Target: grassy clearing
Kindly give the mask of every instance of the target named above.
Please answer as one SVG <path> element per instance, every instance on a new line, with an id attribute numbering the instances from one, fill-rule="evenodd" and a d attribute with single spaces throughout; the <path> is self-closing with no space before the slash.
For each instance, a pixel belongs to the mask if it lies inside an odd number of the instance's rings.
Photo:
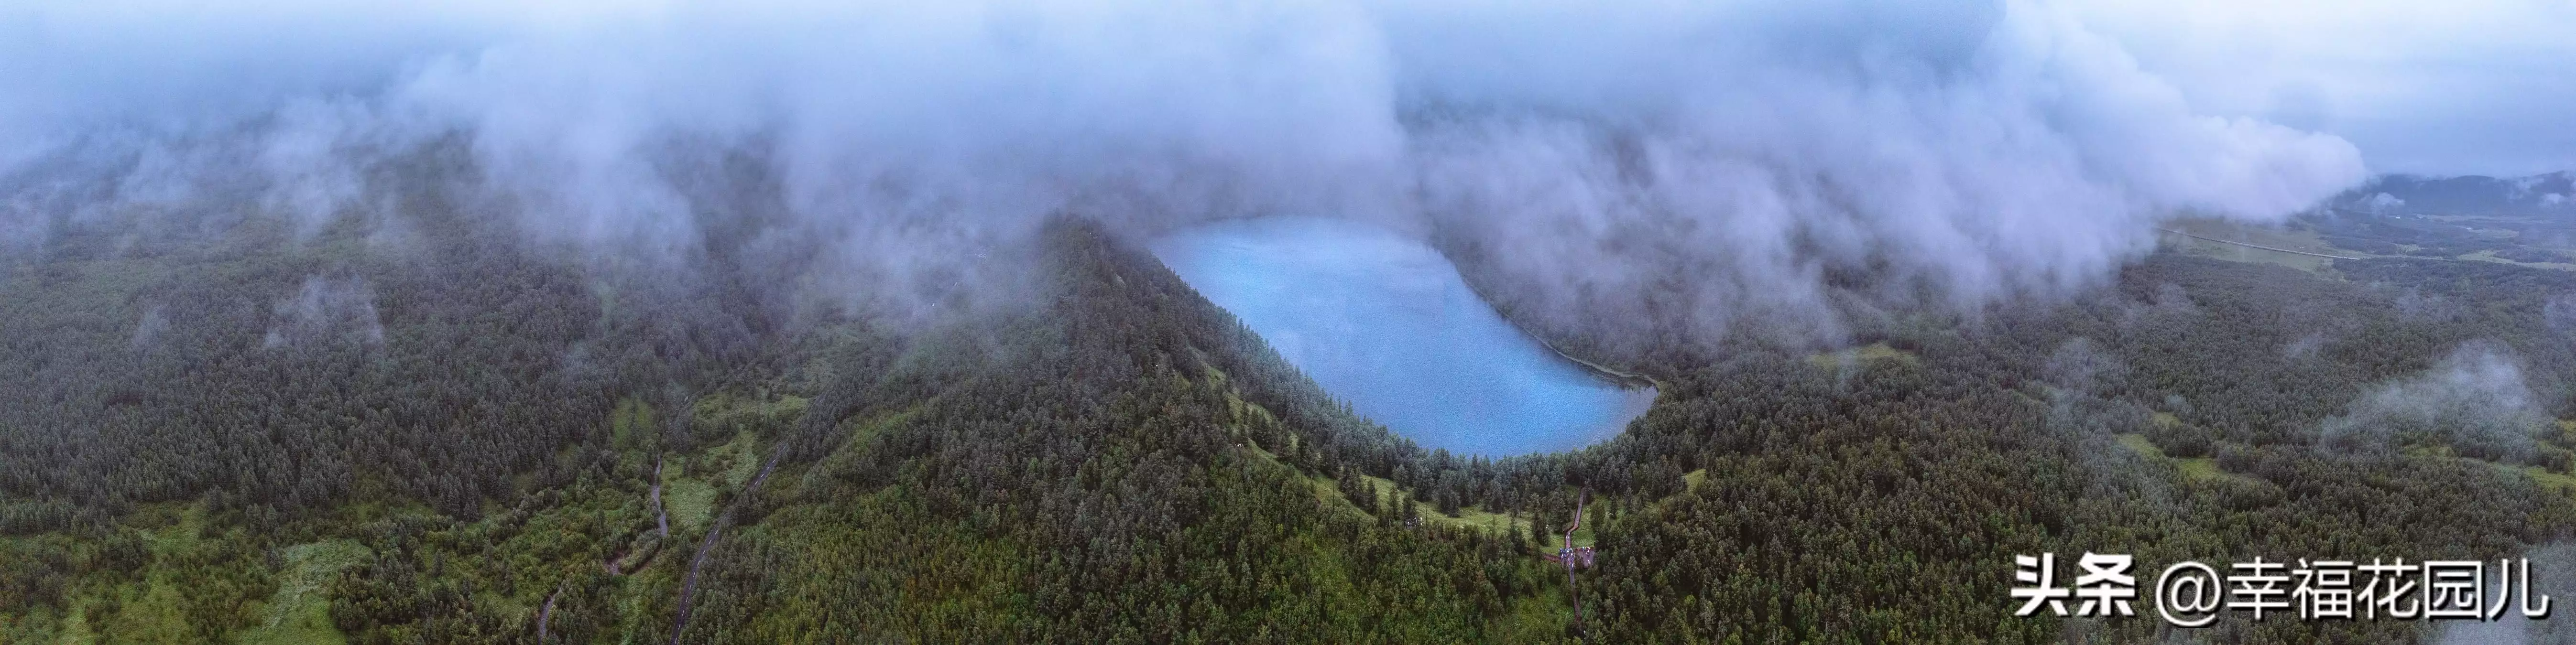
<path id="1" fill-rule="evenodd" d="M 637 398 L 627 397 L 619 400 L 611 414 L 609 421 L 613 444 L 623 449 L 631 450 L 640 448 L 643 442 L 653 439 L 656 435 L 653 408 Z"/>
<path id="2" fill-rule="evenodd" d="M 2235 479 L 2242 481 L 2252 481 L 2251 478 L 2226 472 L 2218 467 L 2215 458 L 2205 458 L 2172 459 L 2179 471 L 2189 479 L 2197 481 Z"/>
<path id="3" fill-rule="evenodd" d="M 2502 476 L 2526 476 L 2546 489 L 2576 496 L 2576 475 L 2553 472 L 2539 466 L 2507 464 L 2461 456 L 2448 446 L 2444 445 L 2407 447 L 2404 451 L 2409 456 L 2429 458 L 2446 458 L 2477 462 L 2493 468 Z M 2567 422 L 2561 421 L 2561 427 L 2565 428 Z"/>
<path id="4" fill-rule="evenodd" d="M 2516 467 L 2499 464 L 2494 464 L 2496 467 L 2528 476 L 2547 489 L 2576 496 L 2576 475 L 2552 472 L 2539 466 L 2524 466 Z"/>
<path id="5" fill-rule="evenodd" d="M 665 483 L 663 490 L 663 499 L 676 531 L 696 532 L 705 529 L 713 518 L 714 502 L 717 491 L 714 486 L 700 480 L 675 478 Z"/>
<path id="6" fill-rule="evenodd" d="M 1418 511 L 1425 522 L 1436 525 L 1475 529 L 1525 538 L 1530 528 L 1529 518 L 1492 513 L 1479 506 L 1462 507 L 1456 515 L 1441 514 L 1435 506 L 1425 503 L 1418 506 Z M 1380 492 L 1381 503 L 1393 503 L 1397 488 L 1391 480 L 1363 475 L 1364 479 L 1375 485 Z M 1573 537 L 1576 546 L 1591 546 L 1594 542 L 1591 528 L 1587 526 L 1579 529 Z M 1333 488 L 1331 480 L 1320 480 L 1327 491 Z M 1554 523 L 1559 529 L 1571 517 Z"/>
<path id="7" fill-rule="evenodd" d="M 1477 506 L 1461 507 L 1456 517 L 1439 514 L 1435 509 L 1424 517 L 1457 525 L 1469 526 L 1484 530 L 1512 535 L 1526 534 L 1528 522 L 1508 515 L 1491 513 Z"/>
<path id="8" fill-rule="evenodd" d="M 238 640 L 245 645 L 311 645 L 345 643 L 347 639 L 332 623 L 328 613 L 330 603 L 326 587 L 342 569 L 359 564 L 369 556 L 366 548 L 351 540 L 335 540 L 295 545 L 281 551 L 286 566 L 280 577 L 278 588 L 268 607 L 269 616 L 265 623 L 244 631 Z"/>
<path id="9" fill-rule="evenodd" d="M 2576 263 L 2552 262 L 2523 262 L 2495 256 L 2495 250 L 2488 249 L 2454 257 L 2458 260 L 2489 262 L 2563 271 L 2576 270 Z"/>
<path id="10" fill-rule="evenodd" d="M 2546 489 L 2558 491 L 2576 496 L 2576 477 L 2569 474 L 2552 472 L 2538 466 L 2518 466 L 2462 456 L 2448 445 L 2416 445 L 2403 448 L 2402 453 L 2410 457 L 2433 459 L 2454 459 L 2484 464 L 2504 477 L 2527 476 Z M 2560 421 L 2562 429 L 2567 427 L 2568 421 Z"/>
<path id="11" fill-rule="evenodd" d="M 1489 632 L 1497 642 L 1531 643 L 1556 641 L 1562 639 L 1571 616 L 1567 595 L 1563 590 L 1563 573 L 1549 577 L 1550 584 L 1540 593 L 1513 599 L 1509 611 L 1496 621 Z"/>
<path id="12" fill-rule="evenodd" d="M 2219 219 L 2185 218 L 2165 222 L 2164 227 L 2190 234 L 2290 250 L 2352 257 L 2364 254 L 2336 247 L 2326 241 L 2314 230 L 2281 226 L 2256 225 Z"/>
<path id="13" fill-rule="evenodd" d="M 2162 450 L 2151 442 L 2143 434 L 2129 433 L 2115 435 L 2119 444 L 2135 452 L 2154 460 L 2163 460 L 2168 458 Z"/>
<path id="14" fill-rule="evenodd" d="M 97 636 L 88 626 L 86 604 L 75 604 L 64 617 L 60 633 L 54 642 L 60 645 L 90 645 L 98 642 Z"/>
<path id="15" fill-rule="evenodd" d="M 794 491 L 802 491 L 831 474 L 847 472 L 852 466 L 853 461 L 860 458 L 874 437 L 888 430 L 910 422 L 929 403 L 925 402 L 898 412 L 866 418 L 853 417 L 840 422 L 840 429 L 848 435 L 834 451 L 806 469 L 801 477 L 776 483 L 792 486 Z"/>
<path id="16" fill-rule="evenodd" d="M 2187 481 L 2206 481 L 2231 480 L 2247 483 L 2255 483 L 2261 480 L 2221 470 L 2213 457 L 2185 458 L 2170 457 L 2141 434 L 2125 433 L 2114 436 L 2120 445 L 2153 461 L 2172 465 Z M 2173 423 L 2169 414 L 2157 413 L 2159 423 Z"/>
<path id="17" fill-rule="evenodd" d="M 1416 507 L 1423 521 L 1429 524 L 1457 528 L 1470 528 L 1496 534 L 1525 537 L 1529 530 L 1529 519 L 1494 513 L 1479 506 L 1462 507 L 1456 515 L 1440 513 L 1434 505 L 1421 503 Z M 1331 478 L 1309 476 L 1305 477 L 1320 501 L 1363 518 L 1375 517 L 1370 511 L 1342 494 Z M 1379 490 L 1379 497 L 1370 508 L 1382 507 L 1396 502 L 1398 487 L 1392 480 L 1366 475 L 1357 475 Z M 1585 528 L 1577 532 L 1575 541 L 1578 546 L 1589 546 L 1592 542 L 1591 529 Z M 1275 455 L 1257 447 L 1250 447 L 1252 452 L 1287 469 L 1287 464 L 1277 462 Z"/>
<path id="18" fill-rule="evenodd" d="M 145 569 L 140 579 L 128 579 L 109 584 L 98 584 L 66 594 L 63 606 L 36 605 L 17 615 L 0 614 L 0 643 L 86 644 L 91 643 L 182 643 L 192 637 L 175 574 L 158 566 Z M 155 562 L 171 562 L 199 546 L 203 516 L 192 504 L 176 502 L 140 504 L 123 519 L 126 526 L 141 530 L 144 548 L 152 552 Z M 21 543 L 55 541 L 63 536 L 53 534 L 28 537 L 0 537 L 0 553 L 20 553 Z"/>
<path id="19" fill-rule="evenodd" d="M 86 624 L 77 636 L 105 643 L 190 643 L 196 636 L 186 614 L 187 605 L 178 571 L 168 566 L 149 567 L 141 580 L 97 590 L 96 595 L 78 600 Z M 205 511 L 198 503 L 168 502 L 142 505 L 127 520 L 133 525 L 143 527 L 144 543 L 159 563 L 177 562 L 210 545 L 204 537 Z M 55 642 L 69 642 L 76 635 L 67 630 Z M 87 614 L 93 606 L 108 612 L 94 617 Z M 97 634 L 86 633 L 93 626 Z"/>
<path id="20" fill-rule="evenodd" d="M 747 435 L 738 437 L 726 445 L 731 457 L 730 465 L 720 474 L 720 483 L 725 486 L 737 488 L 746 484 L 758 472 L 764 457 L 758 449 L 757 441 Z"/>
<path id="21" fill-rule="evenodd" d="M 164 578 L 168 573 L 156 573 L 154 578 L 135 594 L 128 597 L 120 611 L 109 617 L 104 632 L 100 637 L 101 642 L 132 643 L 187 643 L 191 636 L 189 625 L 181 611 L 182 599 L 176 586 Z"/>
<path id="22" fill-rule="evenodd" d="M 724 444 L 707 449 L 695 459 L 695 467 L 690 467 L 688 461 L 674 459 L 663 481 L 663 502 L 676 530 L 698 531 L 706 529 L 714 519 L 716 499 L 720 490 L 738 489 L 756 474 L 764 458 L 758 437 L 748 427 L 738 432 Z M 805 404 L 802 398 L 790 401 L 734 406 L 722 412 L 699 411 L 701 418 L 726 416 L 754 408 L 776 412 L 792 409 L 800 412 Z"/>
<path id="23" fill-rule="evenodd" d="M 1808 355 L 1806 361 L 1821 369 L 1837 369 L 1847 365 L 1865 364 L 1880 361 L 1898 361 L 1908 365 L 1919 365 L 1920 359 L 1911 352 L 1894 348 L 1883 342 L 1831 352 Z"/>
<path id="24" fill-rule="evenodd" d="M 2180 219 L 2165 222 L 2164 227 L 2191 235 L 2288 250 L 2351 257 L 2365 257 L 2369 254 L 2337 248 L 2323 240 L 2315 231 L 2283 227 L 2261 226 L 2210 219 Z M 2277 264 L 2313 273 L 2329 273 L 2333 262 L 2327 258 L 2259 249 L 2181 235 L 2161 234 L 2160 239 L 2164 244 L 2187 253 L 2237 262 Z"/>
<path id="25" fill-rule="evenodd" d="M 2328 258 L 2252 248 L 2208 240 L 2167 234 L 2163 236 L 2164 243 L 2188 254 L 2236 262 L 2274 264 L 2312 273 L 2324 274 L 2331 269 L 2332 260 Z M 2358 253 L 2337 250 L 2338 253 Z"/>

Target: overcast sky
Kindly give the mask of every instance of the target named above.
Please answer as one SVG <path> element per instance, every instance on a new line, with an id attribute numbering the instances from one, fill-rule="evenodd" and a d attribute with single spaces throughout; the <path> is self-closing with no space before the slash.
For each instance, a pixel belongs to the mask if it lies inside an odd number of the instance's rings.
<path id="1" fill-rule="evenodd" d="M 2576 168 L 2576 0 L 2262 0 L 2082 0 L 2073 6 L 2090 28 L 2122 42 L 2145 70 L 2169 79 L 2203 112 L 2255 116 L 2293 127 L 2326 131 L 2355 143 L 2374 172 L 2516 175 Z"/>
<path id="2" fill-rule="evenodd" d="M 2089 29 L 2118 41 L 2145 71 L 2167 79 L 2202 113 L 2250 117 L 2339 136 L 2358 146 L 2372 172 L 2514 175 L 2576 167 L 2576 0 L 2266 0 L 2070 0 L 2065 4 Z M 17 97 L 0 97 L 0 117 L 93 107 L 58 96 L 75 92 L 92 99 L 121 83 L 134 86 L 123 102 L 222 100 L 224 92 L 172 91 L 170 83 L 236 84 L 246 76 L 203 73 L 209 69 L 267 68 L 268 74 L 246 79 L 285 84 L 337 79 L 360 85 L 424 51 L 463 50 L 536 31 L 615 30 L 622 23 L 649 21 L 688 4 L 666 0 L 581 0 L 538 4 L 481 0 L 348 3 L 323 0 L 263 0 L 212 3 L 169 0 L 24 0 L 0 11 L 0 75 Z M 124 78 L 98 78 L 100 58 L 125 59 Z M 297 33 L 255 33 L 283 26 Z"/>
<path id="3" fill-rule="evenodd" d="M 762 193 L 779 242 L 827 244 L 848 275 L 941 281 L 975 250 L 1062 211 L 1090 214 L 1145 233 L 1231 217 L 1327 213 L 1431 231 L 1512 259 L 1504 279 L 1530 286 L 1531 308 L 1593 318 L 1674 305 L 1662 277 L 1691 274 L 1688 316 L 1713 329 L 1742 309 L 1824 310 L 1828 269 L 1865 268 L 1900 284 L 1929 284 L 1958 304 L 2086 288 L 2155 246 L 2155 223 L 2180 214 L 2274 223 L 2381 172 L 2519 174 L 2576 168 L 2576 1 L 2394 4 L 2220 0 L 939 0 L 588 0 L 524 8 L 521 1 L 0 0 L 0 243 L 45 239 L 56 222 L 114 213 L 222 207 L 221 195 L 314 225 L 380 208 L 373 169 L 408 151 L 465 142 L 477 165 L 472 190 L 505 204 L 538 239 L 673 258 L 696 242 L 713 194 Z M 726 186 L 735 158 L 753 160 L 775 182 Z"/>

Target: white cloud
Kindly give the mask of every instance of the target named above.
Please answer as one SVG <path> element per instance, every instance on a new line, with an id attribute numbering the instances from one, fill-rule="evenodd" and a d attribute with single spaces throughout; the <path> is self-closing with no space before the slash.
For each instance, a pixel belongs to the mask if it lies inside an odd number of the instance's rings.
<path id="1" fill-rule="evenodd" d="M 2551 419 L 2525 381 L 2519 361 L 2508 348 L 2494 342 L 2478 341 L 2460 345 L 2428 371 L 2383 385 L 2352 401 L 2346 415 L 2327 419 L 2320 432 L 2330 445 L 2379 448 L 2398 441 L 2439 441 L 2468 456 L 2499 461 L 2527 460 L 2534 448 L 2534 437 L 2548 426 Z"/>
<path id="2" fill-rule="evenodd" d="M 738 190 L 721 168 L 740 156 L 774 177 L 772 237 L 830 246 L 840 269 L 869 276 L 942 275 L 975 247 L 1050 213 L 1073 209 L 1142 230 L 1246 213 L 1339 213 L 1426 224 L 1504 253 L 1502 268 L 1532 302 L 1584 317 L 1654 309 L 1670 282 L 1693 292 L 1676 319 L 1718 324 L 1743 306 L 1815 307 L 1823 270 L 1871 265 L 1940 286 L 1959 303 L 2085 285 L 2152 244 L 2151 222 L 2181 210 L 2268 221 L 2360 180 L 2360 157 L 2341 139 L 2239 116 L 2213 115 L 2058 5 L 2029 2 L 1560 2 L 922 3 L 580 3 L 525 15 L 505 3 L 348 5 L 293 1 L 216 9 L 179 3 L 61 1 L 1 9 L 0 80 L 0 163 L 0 230 L 40 229 L 52 212 L 98 199 L 60 176 L 106 172 L 116 198 L 174 200 L 221 186 L 258 185 L 255 204 L 322 218 L 365 197 L 368 159 L 452 134 L 465 137 L 485 183 L 535 234 L 612 248 L 684 249 L 698 240 L 711 189 Z"/>
<path id="3" fill-rule="evenodd" d="M 2175 82 L 2199 109 L 2217 113 L 2255 116 L 2341 135 L 2359 146 L 2376 172 L 2518 175 L 2576 168 L 2576 128 L 2570 128 L 2568 107 L 2576 101 L 2576 4 L 2562 0 L 2474 0 L 2432 3 L 2395 0 L 2246 2 L 2223 0 L 2075 0 L 2070 6 L 2091 25 L 2127 45 L 2148 70 Z"/>

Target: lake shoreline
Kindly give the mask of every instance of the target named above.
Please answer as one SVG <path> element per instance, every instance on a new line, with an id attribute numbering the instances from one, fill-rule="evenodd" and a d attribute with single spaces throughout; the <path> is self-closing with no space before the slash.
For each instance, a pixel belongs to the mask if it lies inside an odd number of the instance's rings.
<path id="1" fill-rule="evenodd" d="M 1663 387 L 1650 377 L 1573 357 L 1506 318 L 1458 272 L 1453 261 L 1421 241 L 1363 223 L 1321 218 L 1279 218 L 1208 226 L 1163 237 L 1149 246 L 1159 259 L 1210 302 L 1230 312 L 1326 392 L 1355 411 L 1424 446 L 1498 457 L 1576 450 L 1616 436 L 1656 401 Z"/>
<path id="2" fill-rule="evenodd" d="M 1573 356 L 1526 329 L 1521 329 L 1522 333 L 1528 336 L 1552 353 L 1581 367 L 1595 376 L 1614 383 L 1628 389 L 1644 389 L 1660 392 L 1663 384 L 1649 376 L 1617 369 Z"/>

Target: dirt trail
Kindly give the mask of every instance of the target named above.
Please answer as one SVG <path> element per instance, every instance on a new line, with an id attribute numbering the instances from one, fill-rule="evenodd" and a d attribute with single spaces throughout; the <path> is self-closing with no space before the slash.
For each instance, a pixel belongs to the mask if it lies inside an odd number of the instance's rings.
<path id="1" fill-rule="evenodd" d="M 659 495 L 663 485 L 663 461 L 661 457 L 657 457 L 654 481 L 649 494 L 650 500 L 656 509 L 661 537 L 666 538 L 670 535 L 666 506 Z"/>
<path id="2" fill-rule="evenodd" d="M 671 643 L 675 645 L 680 643 L 689 619 L 695 584 L 704 565 L 723 532 L 732 522 L 736 509 L 756 496 L 779 461 L 792 443 L 782 442 L 775 447 L 758 473 L 744 486 L 743 491 L 719 516 L 693 557 L 680 589 Z"/>
<path id="3" fill-rule="evenodd" d="M 548 596 L 542 607 L 536 627 L 537 643 L 544 643 L 548 634 L 548 628 L 551 612 L 566 583 L 559 583 L 558 587 Z"/>

